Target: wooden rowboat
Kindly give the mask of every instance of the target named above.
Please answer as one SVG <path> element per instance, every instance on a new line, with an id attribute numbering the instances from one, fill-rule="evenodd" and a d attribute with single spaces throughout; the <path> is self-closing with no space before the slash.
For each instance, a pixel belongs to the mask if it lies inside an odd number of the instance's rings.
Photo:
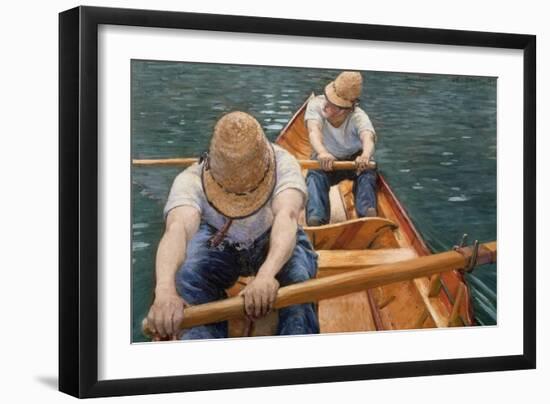
<path id="1" fill-rule="evenodd" d="M 470 326 L 475 324 L 469 288 L 461 271 L 455 270 L 448 272 L 386 285 L 333 298 L 318 301 L 318 311 L 321 333 L 427 328 L 455 326 Z M 379 218 L 358 218 L 354 206 L 351 181 L 344 181 L 330 190 L 331 212 L 331 223 L 324 226 L 304 228 L 319 255 L 319 265 L 318 278 L 383 264 L 391 264 L 433 254 L 430 250 L 381 172 L 379 173 L 377 195 Z M 275 142 L 300 160 L 309 160 L 312 151 L 304 119 L 306 101 L 290 120 Z M 247 327 L 246 320 L 233 320 L 230 329 L 233 336 L 270 334 L 274 330 L 273 317 L 256 323 L 253 328 Z M 248 281 L 244 279 L 229 292 L 234 296 Z M 300 223 L 305 224 L 303 214 Z"/>
<path id="2" fill-rule="evenodd" d="M 331 221 L 327 226 L 306 227 L 303 213 L 300 221 L 319 256 L 318 279 L 280 289 L 275 306 L 279 308 L 302 302 L 315 301 L 317 305 L 321 333 L 374 331 L 475 325 L 470 293 L 463 274 L 464 267 L 471 263 L 478 265 L 496 261 L 496 242 L 485 244 L 479 249 L 469 248 L 433 255 L 404 208 L 380 171 L 377 186 L 378 217 L 358 219 L 354 205 L 351 181 L 344 181 L 330 189 Z M 251 278 L 241 278 L 228 292 L 229 299 L 192 307 L 185 310 L 183 328 L 228 319 L 230 337 L 272 335 L 276 329 L 278 316 L 276 311 L 252 324 L 243 315 L 242 298 L 236 296 L 249 282 Z M 313 164 L 310 159 L 311 148 L 304 120 L 306 101 L 294 115 L 277 138 L 276 143 L 287 150 L 301 162 L 304 176 Z M 134 164 L 147 166 L 184 165 L 195 163 L 195 159 L 167 159 L 163 160 L 134 160 Z M 147 335 L 147 325 L 144 320 L 144 331 Z"/>

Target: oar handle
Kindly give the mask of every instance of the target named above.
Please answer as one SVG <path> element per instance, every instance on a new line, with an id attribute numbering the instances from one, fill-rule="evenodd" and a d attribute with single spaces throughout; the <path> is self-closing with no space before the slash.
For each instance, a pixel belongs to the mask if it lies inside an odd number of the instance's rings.
<path id="1" fill-rule="evenodd" d="M 133 159 L 131 163 L 135 166 L 143 166 L 160 167 L 164 166 L 175 167 L 186 167 L 198 162 L 200 160 L 197 158 L 167 158 L 163 159 Z"/>
<path id="2" fill-rule="evenodd" d="M 135 166 L 162 167 L 186 167 L 198 162 L 198 158 L 168 158 L 164 159 L 133 159 L 132 163 Z M 354 161 L 333 161 L 333 170 L 352 170 L 356 169 L 356 165 Z M 320 163 L 316 160 L 298 160 L 299 163 L 302 169 L 320 169 Z M 372 160 L 369 164 L 369 169 L 376 169 L 376 163 Z"/>
<path id="3" fill-rule="evenodd" d="M 357 167 L 355 161 L 334 161 L 332 164 L 332 170 L 355 170 Z M 319 169 L 321 168 L 320 164 L 318 160 L 298 160 L 299 163 L 302 169 Z M 370 161 L 368 165 L 368 169 L 376 169 L 377 166 L 375 161 Z"/>
<path id="4" fill-rule="evenodd" d="M 473 252 L 471 247 L 465 247 L 458 251 L 450 251 L 421 257 L 396 263 L 386 264 L 355 270 L 341 274 L 318 278 L 280 288 L 274 306 L 277 310 L 291 305 L 307 303 L 340 296 L 392 283 L 409 280 L 444 272 L 466 268 L 469 262 Z M 184 311 L 184 319 L 181 325 L 181 329 L 226 320 L 244 315 L 243 296 L 237 296 L 228 299 L 187 307 Z M 496 242 L 481 244 L 474 266 L 482 265 L 496 262 L 497 246 Z M 146 319 L 143 319 L 142 328 L 145 335 L 153 336 Z"/>

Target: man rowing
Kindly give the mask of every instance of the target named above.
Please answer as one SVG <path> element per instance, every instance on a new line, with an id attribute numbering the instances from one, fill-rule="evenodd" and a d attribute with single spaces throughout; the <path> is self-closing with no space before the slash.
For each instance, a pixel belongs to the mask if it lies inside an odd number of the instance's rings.
<path id="1" fill-rule="evenodd" d="M 286 151 L 268 141 L 259 123 L 251 116 L 242 112 L 233 112 L 221 118 L 215 126 L 207 156 L 178 175 L 174 181 L 164 210 L 166 227 L 157 252 L 155 298 L 147 317 L 148 326 L 155 335 L 162 338 L 185 339 L 223 338 L 228 336 L 228 322 L 202 325 L 180 332 L 184 306 L 201 304 L 226 298 L 226 290 L 235 284 L 239 276 L 256 276 L 241 292 L 246 315 L 254 321 L 272 310 L 279 287 L 304 281 L 316 276 L 317 257 L 303 230 L 297 225 L 297 219 L 306 199 L 307 189 L 297 161 Z M 319 324 L 313 304 L 302 304 L 279 309 L 278 335 L 319 333 Z"/>
<path id="2" fill-rule="evenodd" d="M 321 170 L 309 170 L 306 180 L 309 195 L 306 210 L 306 220 L 309 227 L 327 224 L 330 220 L 330 206 L 329 193 L 330 187 L 345 179 L 354 180 L 353 190 L 356 210 L 359 217 L 376 216 L 376 172 L 368 168 L 375 150 L 376 133 L 367 114 L 358 106 L 363 84 L 361 73 L 345 71 L 325 87 L 324 95 L 317 96 L 309 101 L 304 117 L 313 151 L 312 158 L 319 160 Z M 355 160 L 357 170 L 332 171 L 333 162 L 339 160 Z"/>

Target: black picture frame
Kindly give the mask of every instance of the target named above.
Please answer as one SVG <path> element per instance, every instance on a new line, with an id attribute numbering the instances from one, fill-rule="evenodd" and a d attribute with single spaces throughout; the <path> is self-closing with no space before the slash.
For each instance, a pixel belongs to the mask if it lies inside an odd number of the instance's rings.
<path id="1" fill-rule="evenodd" d="M 311 21 L 159 11 L 86 7 L 78 7 L 59 14 L 59 218 L 59 390 L 77 397 L 96 397 L 314 383 L 525 369 L 536 368 L 536 208 L 535 133 L 536 109 L 536 36 L 527 35 Z M 98 26 L 102 24 L 199 30 L 367 40 L 516 49 L 523 50 L 524 71 L 523 94 L 524 187 L 523 272 L 523 355 L 474 358 L 291 369 L 98 381 L 98 84 Z"/>

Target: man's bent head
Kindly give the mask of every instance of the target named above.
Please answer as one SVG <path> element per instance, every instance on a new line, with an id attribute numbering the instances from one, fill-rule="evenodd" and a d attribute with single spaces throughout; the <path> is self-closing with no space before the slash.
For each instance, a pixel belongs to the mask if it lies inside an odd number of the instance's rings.
<path id="1" fill-rule="evenodd" d="M 325 88 L 325 97 L 331 104 L 342 109 L 352 109 L 358 101 L 362 91 L 363 81 L 361 74 L 358 72 L 345 71 L 345 72 L 340 73 L 336 79 L 328 84 Z"/>
<path id="2" fill-rule="evenodd" d="M 203 187 L 208 201 L 218 212 L 229 218 L 235 219 L 250 216 L 259 210 L 269 199 L 273 191 L 276 180 L 276 164 L 274 151 L 257 120 L 247 113 L 236 111 L 223 116 L 215 125 L 207 159 L 204 164 L 202 174 Z"/>

